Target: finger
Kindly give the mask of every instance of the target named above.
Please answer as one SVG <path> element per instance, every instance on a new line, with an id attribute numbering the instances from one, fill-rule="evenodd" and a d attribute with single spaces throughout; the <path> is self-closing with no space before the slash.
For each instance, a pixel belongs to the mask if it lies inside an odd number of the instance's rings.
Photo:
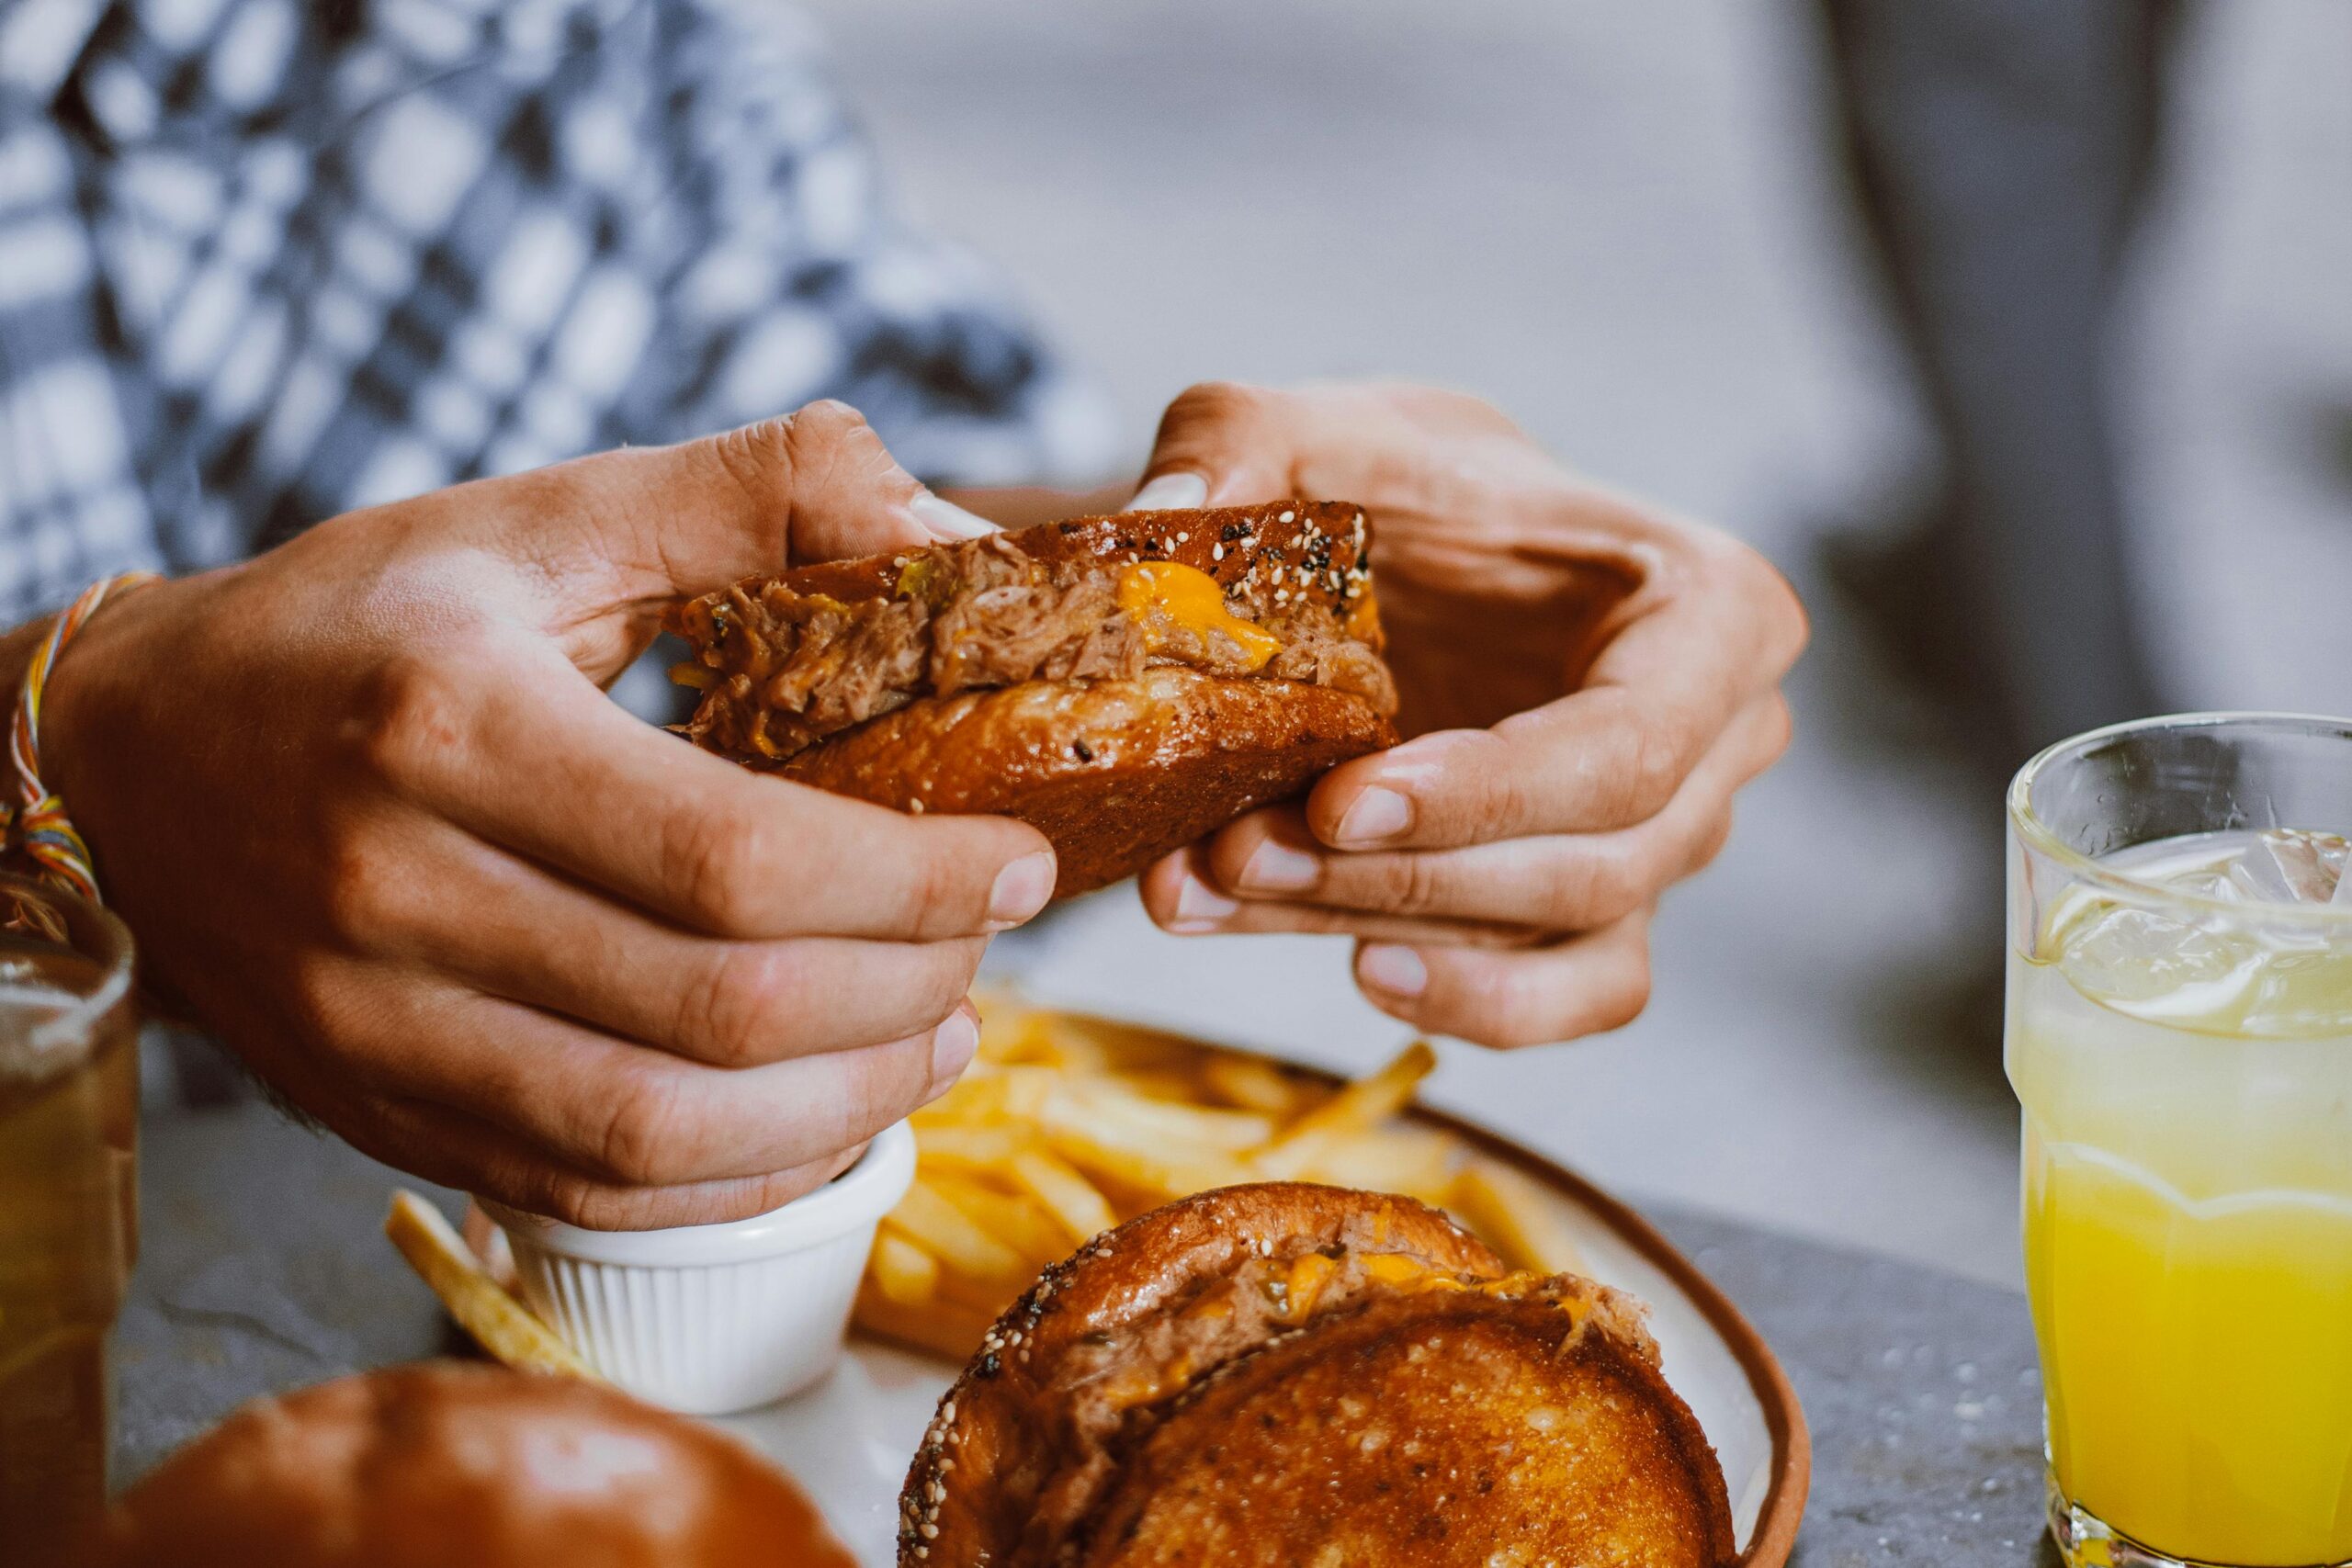
<path id="1" fill-rule="evenodd" d="M 1250 814 L 1218 833 L 1206 845 L 1205 870 L 1216 888 L 1247 903 L 1262 900 L 1406 916 L 1507 923 L 1554 931 L 1590 929 L 1630 913 L 1700 865 L 1720 844 L 1733 794 L 1779 755 L 1789 733 L 1785 705 L 1775 692 L 1750 703 L 1686 780 L 1664 810 L 1637 827 L 1600 833 L 1534 835 L 1450 850 L 1346 852 L 1329 850 L 1307 830 L 1301 808 L 1287 805 Z"/>
<path id="2" fill-rule="evenodd" d="M 876 1134 L 945 1089 L 969 1060 L 977 1042 L 977 1013 L 965 1004 L 930 1032 L 886 1043 L 729 1071 L 695 1064 L 509 1002 L 400 977 L 354 988 L 368 1011 L 337 1032 L 340 1038 L 382 1047 L 366 1052 L 368 1081 L 384 1098 L 425 1100 L 468 1114 L 520 1139 L 540 1156 L 604 1181 L 634 1186 L 664 1186 L 763 1176 L 825 1158 Z"/>
<path id="3" fill-rule="evenodd" d="M 1648 998 L 1650 976 L 1647 934 L 1650 914 L 1645 908 L 1607 926 L 1542 947 L 1515 951 L 1464 946 L 1413 945 L 1366 942 L 1359 945 L 1354 967 L 1359 988 L 1374 1005 L 1422 1029 L 1502 1048 L 1566 1040 L 1623 1026 L 1639 1015 Z"/>
<path id="4" fill-rule="evenodd" d="M 1162 929 L 1178 935 L 1269 933 L 1345 934 L 1380 940 L 1500 946 L 1526 945 L 1544 939 L 1534 928 L 1484 921 L 1425 918 L 1298 903 L 1235 899 L 1212 883 L 1202 846 L 1193 846 L 1163 858 L 1139 878 L 1138 886 L 1148 913 Z"/>
<path id="5" fill-rule="evenodd" d="M 986 944 L 981 937 L 917 943 L 815 938 L 749 942 L 697 936 L 597 897 L 488 845 L 450 833 L 450 843 L 421 846 L 400 876 L 379 878 L 371 950 L 469 983 L 485 993 L 554 1012 L 684 1057 L 724 1067 L 749 1066 L 911 1035 L 933 1027 L 952 1011 L 968 988 Z"/>
<path id="6" fill-rule="evenodd" d="M 1163 412 L 1143 485 L 1129 510 L 1178 505 L 1243 504 L 1297 494 L 1295 472 L 1298 448 L 1297 403 L 1281 393 L 1234 383 L 1196 384 L 1177 396 Z"/>
<path id="7" fill-rule="evenodd" d="M 617 449 L 498 481 L 502 514 L 518 542 L 544 541 L 548 516 L 582 517 L 594 570 L 589 581 L 554 579 L 594 609 L 638 600 L 650 606 L 717 589 L 744 575 L 781 570 L 790 563 L 867 555 L 987 533 L 989 525 L 929 491 L 901 468 L 862 416 L 845 404 L 824 400 L 781 417 L 667 447 Z M 540 560 L 543 547 L 523 558 Z"/>
<path id="8" fill-rule="evenodd" d="M 1447 464 L 1423 461 L 1433 431 L 1455 437 L 1522 439 L 1507 417 L 1482 400 L 1437 389 L 1380 382 L 1323 384 L 1285 390 L 1216 381 L 1190 387 L 1165 410 L 1147 468 L 1144 491 L 1130 507 L 1247 504 L 1296 495 L 1423 500 L 1458 488 Z M 1153 491 L 1156 485 L 1181 476 L 1199 480 L 1199 500 L 1158 498 L 1161 495 L 1190 497 L 1192 489 Z"/>
<path id="9" fill-rule="evenodd" d="M 583 1227 L 609 1230 L 652 1229 L 721 1223 L 763 1214 L 820 1188 L 847 1168 L 865 1151 L 862 1145 L 790 1168 L 752 1177 L 662 1186 L 642 1186 L 605 1180 L 553 1160 L 530 1144 L 474 1117 L 425 1102 L 401 1101 L 373 1106 L 353 1126 L 349 1140 L 363 1152 L 435 1182 Z"/>
<path id="10" fill-rule="evenodd" d="M 1778 684 L 1800 644 L 1774 616 L 1753 609 L 1739 593 L 1713 591 L 1671 594 L 1616 636 L 1595 662 L 1585 687 L 1547 705 L 1509 716 L 1487 730 L 1441 730 L 1336 767 L 1310 793 L 1306 818 L 1317 838 L 1336 848 L 1442 848 L 1541 833 L 1610 830 L 1646 820 L 1664 807 L 1735 716 Z"/>
<path id="11" fill-rule="evenodd" d="M 985 934 L 1030 918 L 1052 896 L 1053 852 L 1036 830 L 1001 817 L 913 817 L 748 771 L 641 723 L 595 692 L 543 643 L 520 635 L 458 658 L 397 665 L 385 671 L 368 710 L 351 721 L 369 765 L 408 798 L 485 838 L 697 931 L 745 940 L 811 934 L 921 941 Z"/>

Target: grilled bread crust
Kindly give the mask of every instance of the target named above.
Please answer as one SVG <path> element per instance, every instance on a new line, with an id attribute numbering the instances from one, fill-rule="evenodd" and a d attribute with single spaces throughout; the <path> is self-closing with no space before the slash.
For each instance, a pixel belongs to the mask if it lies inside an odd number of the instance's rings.
<path id="1" fill-rule="evenodd" d="M 1444 1215 L 1410 1199 L 1287 1181 L 1227 1187 L 1196 1194 L 1115 1227 L 1051 1269 L 994 1325 L 981 1349 L 941 1402 L 915 1457 L 901 1495 L 899 1561 L 907 1568 L 1006 1568 L 1027 1536 L 1038 1497 L 1064 1460 L 1069 1437 L 1057 1391 L 1065 1356 L 1138 1331 L 1146 1321 L 1173 1311 L 1200 1283 L 1229 1274 L 1251 1258 L 1288 1257 L 1326 1248 L 1402 1254 L 1448 1271 L 1490 1277 L 1502 1272 L 1499 1258 Z"/>
<path id="2" fill-rule="evenodd" d="M 903 811 L 1000 814 L 1029 822 L 1053 843 L 1057 858 L 1057 897 L 1072 896 L 1116 882 L 1260 806 L 1294 795 L 1340 761 L 1395 743 L 1388 719 L 1354 694 L 1299 682 L 1221 677 L 1164 665 L 1133 681 L 1039 682 L 917 702 L 807 750 L 782 765 L 782 776 Z"/>

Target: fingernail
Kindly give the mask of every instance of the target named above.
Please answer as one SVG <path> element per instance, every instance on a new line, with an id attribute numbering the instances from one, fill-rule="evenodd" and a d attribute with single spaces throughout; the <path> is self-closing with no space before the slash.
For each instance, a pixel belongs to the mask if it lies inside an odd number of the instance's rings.
<path id="1" fill-rule="evenodd" d="M 1364 789 L 1343 815 L 1336 832 L 1337 842 L 1345 847 L 1360 847 L 1377 843 L 1401 834 L 1410 826 L 1412 816 L 1411 803 L 1405 795 L 1384 788 L 1373 787 Z"/>
<path id="2" fill-rule="evenodd" d="M 1314 856 L 1269 838 L 1253 851 L 1238 874 L 1239 885 L 1249 890 L 1295 891 L 1312 887 L 1319 878 L 1320 865 Z"/>
<path id="3" fill-rule="evenodd" d="M 1366 946 L 1358 957 L 1357 969 L 1362 983 L 1390 995 L 1405 998 L 1418 998 L 1427 988 L 1429 976 L 1426 964 L 1414 949 L 1397 945 L 1379 944 Z"/>
<path id="4" fill-rule="evenodd" d="M 1000 930 L 1022 923 L 1038 913 L 1050 899 L 1057 878 L 1057 862 L 1051 852 L 1037 852 L 1022 857 L 1005 866 L 993 881 L 987 915 L 993 930 Z"/>
<path id="5" fill-rule="evenodd" d="M 932 1044 L 932 1071 L 933 1083 L 939 1083 L 953 1079 L 968 1065 L 976 1053 L 978 1035 L 978 1019 L 966 1003 L 935 1028 Z"/>
<path id="6" fill-rule="evenodd" d="M 1213 931 L 1238 908 L 1238 902 L 1216 892 L 1197 877 L 1188 873 L 1180 886 L 1175 913 L 1170 929 L 1182 934 Z"/>
<path id="7" fill-rule="evenodd" d="M 909 502 L 909 511 L 933 535 L 944 539 L 958 540 L 974 538 L 997 531 L 995 525 L 985 519 L 935 494 L 925 492 Z"/>
<path id="8" fill-rule="evenodd" d="M 1204 507 L 1208 493 L 1208 482 L 1203 475 L 1187 472 L 1171 472 L 1158 476 L 1143 485 L 1128 502 L 1125 511 L 1191 510 Z"/>

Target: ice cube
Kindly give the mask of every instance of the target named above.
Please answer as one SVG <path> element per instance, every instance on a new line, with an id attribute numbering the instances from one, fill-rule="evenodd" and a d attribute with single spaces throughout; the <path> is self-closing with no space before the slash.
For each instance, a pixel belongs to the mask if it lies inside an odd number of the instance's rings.
<path id="1" fill-rule="evenodd" d="M 2338 834 L 2299 829 L 2263 829 L 2230 869 L 2229 876 L 2244 895 L 2260 901 L 2280 903 L 2329 903 L 2344 882 L 2343 873 L 2352 843 Z"/>
<path id="2" fill-rule="evenodd" d="M 2209 931 L 2161 911 L 2109 904 L 2087 916 L 2071 931 L 2058 961 L 2062 971 L 2079 991 L 2095 999 L 2141 1016 L 2205 1016 L 2222 1010 L 2257 977 L 2264 964 L 2261 946 L 2243 933 Z"/>

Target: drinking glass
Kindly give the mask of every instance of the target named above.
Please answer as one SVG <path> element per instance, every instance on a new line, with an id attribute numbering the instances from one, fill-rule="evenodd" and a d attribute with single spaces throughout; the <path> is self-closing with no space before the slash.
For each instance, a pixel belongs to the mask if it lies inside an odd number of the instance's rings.
<path id="1" fill-rule="evenodd" d="M 2068 1563 L 2294 1568 L 2352 1562 L 2352 877 L 2344 874 L 2352 819 L 2352 721 L 2281 715 L 2197 714 L 2120 725 L 2058 744 L 2028 763 L 2011 784 L 2006 1067 L 2023 1111 L 2023 1227 L 2027 1280 L 2045 1380 L 2051 1529 Z"/>
<path id="2" fill-rule="evenodd" d="M 117 919 L 88 903 L 32 882 L 0 873 L 0 1565 L 64 1563 L 101 1517 L 106 1503 L 111 1391 L 106 1340 L 124 1293 L 136 1248 L 137 1053 L 130 934 Z"/>

